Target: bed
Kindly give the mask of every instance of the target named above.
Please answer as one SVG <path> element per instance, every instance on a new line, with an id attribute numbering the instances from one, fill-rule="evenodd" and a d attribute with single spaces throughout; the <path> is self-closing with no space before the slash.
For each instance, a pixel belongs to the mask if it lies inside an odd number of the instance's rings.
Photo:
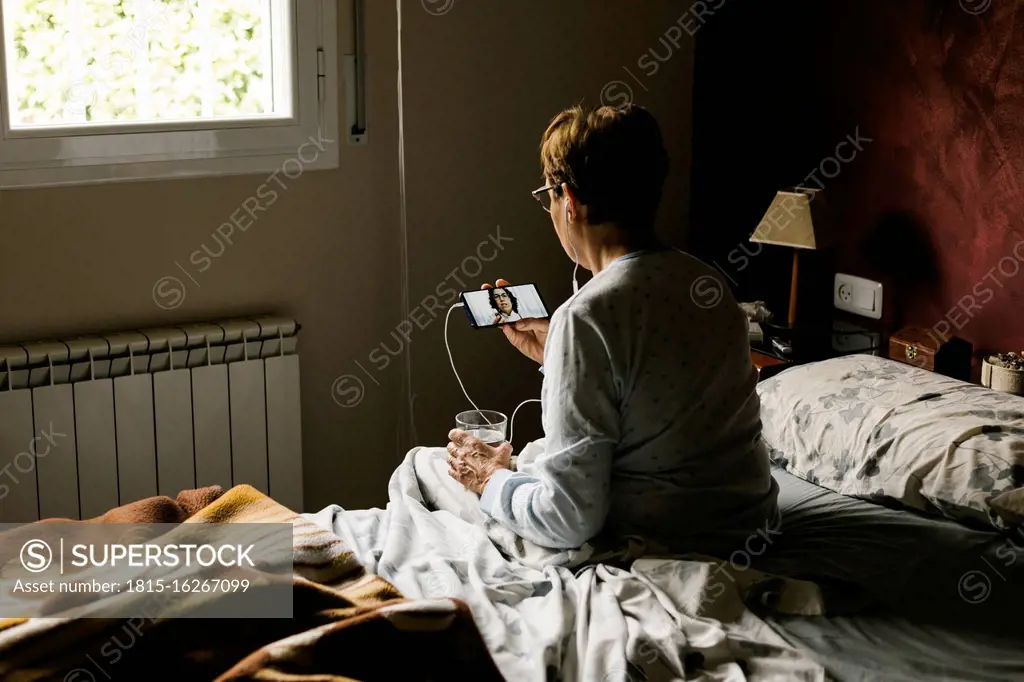
<path id="1" fill-rule="evenodd" d="M 788 370 L 760 385 L 765 438 L 772 450 L 784 530 L 764 552 L 749 546 L 718 564 L 699 556 L 604 560 L 593 568 L 594 557 L 540 552 L 488 525 L 469 496 L 447 489 L 429 450 L 417 451 L 394 478 L 387 512 L 324 511 L 317 520 L 360 548 L 362 560 L 410 594 L 458 596 L 469 604 L 496 663 L 508 679 L 544 679 L 544 672 L 562 679 L 641 680 L 667 679 L 996 680 L 1024 678 L 1024 629 L 1019 624 L 1019 609 L 1024 603 L 1024 533 L 1020 528 L 1022 468 L 1024 461 L 1024 401 L 873 356 L 850 356 Z M 781 588 L 771 582 L 773 575 L 796 579 Z"/>
<path id="2" fill-rule="evenodd" d="M 219 679 L 469 679 L 627 681 L 642 680 L 863 681 L 872 680 L 1003 680 L 1024 678 L 1024 631 L 1017 616 L 1024 603 L 1024 536 L 1020 530 L 1020 463 L 1024 461 L 1024 403 L 865 355 L 790 369 L 760 385 L 765 439 L 772 451 L 783 516 L 782 533 L 755 533 L 729 557 L 651 555 L 640 538 L 613 549 L 548 550 L 523 541 L 481 514 L 476 498 L 449 478 L 442 448 L 414 448 L 392 474 L 385 509 L 350 510 L 334 505 L 314 514 L 296 515 L 250 489 L 243 492 L 248 504 L 296 523 L 296 588 L 330 599 L 340 594 L 345 606 L 325 612 L 317 600 L 303 599 L 302 622 L 269 632 L 266 625 L 201 646 L 194 639 L 220 626 L 195 626 L 192 640 L 146 634 L 117 667 L 102 670 L 113 679 L 148 669 L 147 646 L 164 642 L 157 655 L 236 660 Z M 60 660 L 58 680 L 91 648 L 59 646 L 60 640 L 44 636 L 29 653 L 20 645 L 31 622 L 0 628 L 0 674 L 18 673 L 12 654 L 37 662 Z M 328 547 L 345 569 L 332 582 L 308 570 L 319 563 L 316 547 Z M 212 505 L 196 514 L 221 519 Z M 188 674 L 178 679 L 209 679 L 216 675 Z"/>

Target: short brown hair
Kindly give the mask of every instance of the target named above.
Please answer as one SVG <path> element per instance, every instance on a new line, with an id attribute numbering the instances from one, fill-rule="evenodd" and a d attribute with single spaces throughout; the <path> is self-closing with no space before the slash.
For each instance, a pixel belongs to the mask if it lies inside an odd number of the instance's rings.
<path id="1" fill-rule="evenodd" d="M 620 108 L 606 106 L 586 111 L 579 105 L 563 111 L 552 120 L 541 139 L 541 161 L 546 181 L 558 185 L 565 183 L 572 187 L 588 210 L 588 222 L 595 224 L 611 222 L 631 232 L 652 231 L 669 162 L 657 121 L 645 108 L 633 104 Z"/>

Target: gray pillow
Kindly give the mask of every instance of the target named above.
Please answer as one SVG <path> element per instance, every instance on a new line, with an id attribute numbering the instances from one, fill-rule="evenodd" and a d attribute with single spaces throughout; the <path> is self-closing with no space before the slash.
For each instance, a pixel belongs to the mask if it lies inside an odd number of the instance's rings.
<path id="1" fill-rule="evenodd" d="M 852 355 L 791 368 L 757 385 L 762 404 L 763 437 L 771 450 L 775 464 L 804 479 L 843 494 L 901 505 L 964 522 L 1006 528 L 1024 523 L 1024 399 L 874 356 Z"/>

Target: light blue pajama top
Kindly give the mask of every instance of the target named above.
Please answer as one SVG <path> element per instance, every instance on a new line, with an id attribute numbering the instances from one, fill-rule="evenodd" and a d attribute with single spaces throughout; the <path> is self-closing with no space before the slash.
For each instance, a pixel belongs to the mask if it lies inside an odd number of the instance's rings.
<path id="1" fill-rule="evenodd" d="M 553 313 L 545 347 L 542 410 L 545 447 L 529 473 L 501 470 L 490 479 L 480 500 L 483 511 L 525 539 L 549 548 L 576 548 L 603 531 L 610 538 L 633 534 L 678 551 L 722 552 L 741 548 L 744 539 L 762 529 L 778 527 L 777 486 L 770 474 L 768 453 L 761 440 L 757 374 L 750 361 L 746 319 L 733 298 L 722 275 L 695 258 L 675 250 L 641 251 L 618 258 Z"/>

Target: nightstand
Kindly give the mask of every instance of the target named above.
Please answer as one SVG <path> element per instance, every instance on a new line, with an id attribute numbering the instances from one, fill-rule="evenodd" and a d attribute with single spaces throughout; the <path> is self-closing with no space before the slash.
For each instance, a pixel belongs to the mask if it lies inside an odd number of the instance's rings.
<path id="1" fill-rule="evenodd" d="M 758 381 L 762 381 L 775 375 L 793 364 L 791 362 L 769 354 L 756 350 L 752 347 L 750 353 L 752 363 L 758 371 Z"/>
<path id="2" fill-rule="evenodd" d="M 763 342 L 751 343 L 751 362 L 759 371 L 759 381 L 775 375 L 788 367 L 851 354 L 868 354 L 885 355 L 887 336 L 879 331 L 839 318 L 807 323 L 788 332 L 787 340 L 792 344 L 793 352 L 785 355 L 778 352 L 771 344 L 773 329 L 769 326 L 764 326 L 765 338 Z"/>

